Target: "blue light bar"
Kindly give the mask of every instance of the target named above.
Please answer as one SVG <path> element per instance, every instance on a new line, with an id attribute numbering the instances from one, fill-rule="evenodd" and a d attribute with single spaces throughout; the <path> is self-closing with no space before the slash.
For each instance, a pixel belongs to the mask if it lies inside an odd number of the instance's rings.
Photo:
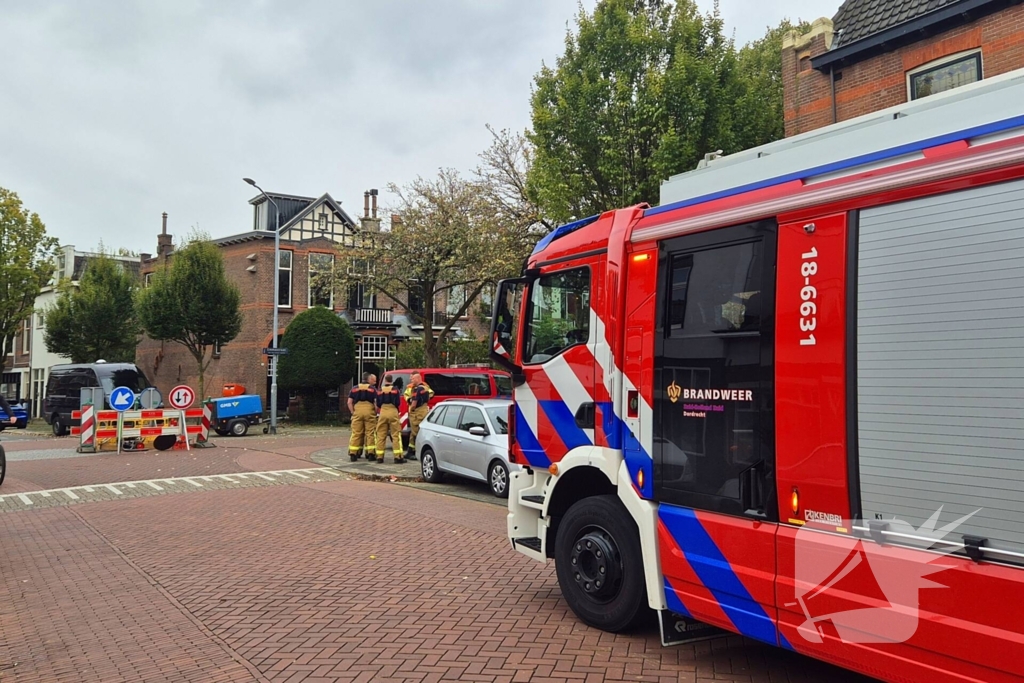
<path id="1" fill-rule="evenodd" d="M 538 242 L 531 255 L 535 255 L 545 248 L 552 242 L 563 237 L 568 234 L 586 226 L 596 221 L 600 217 L 600 213 L 577 221 L 560 226 L 544 237 Z"/>

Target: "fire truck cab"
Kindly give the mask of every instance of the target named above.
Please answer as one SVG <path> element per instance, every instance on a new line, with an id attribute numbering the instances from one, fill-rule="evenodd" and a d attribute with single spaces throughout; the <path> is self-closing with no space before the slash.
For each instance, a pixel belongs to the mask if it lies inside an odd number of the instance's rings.
<path id="1" fill-rule="evenodd" d="M 509 429 L 511 459 L 527 468 L 511 481 L 507 530 L 514 549 L 539 561 L 554 559 L 562 594 L 581 621 L 612 632 L 630 628 L 649 608 L 659 612 L 665 643 L 726 630 L 891 681 L 1021 681 L 1024 677 L 1024 259 L 1024 72 L 1016 72 L 716 160 L 665 182 L 659 207 L 633 206 L 561 226 L 538 244 L 520 277 L 501 282 L 492 319 L 493 358 L 513 374 L 514 396 Z"/>

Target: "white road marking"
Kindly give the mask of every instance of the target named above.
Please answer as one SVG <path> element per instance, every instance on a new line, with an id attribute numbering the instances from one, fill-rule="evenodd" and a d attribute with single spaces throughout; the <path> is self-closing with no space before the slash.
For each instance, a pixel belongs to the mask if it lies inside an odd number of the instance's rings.
<path id="1" fill-rule="evenodd" d="M 82 500 L 77 492 L 93 493 L 99 488 L 104 488 L 117 495 L 124 495 L 120 487 L 134 489 L 143 484 L 157 491 L 165 491 L 164 486 L 173 486 L 183 481 L 195 487 L 202 488 L 203 486 L 197 479 L 208 481 L 218 478 L 234 484 L 243 485 L 249 482 L 247 478 L 251 475 L 273 483 L 286 483 L 281 477 L 288 474 L 307 480 L 316 475 L 328 474 L 338 478 L 342 475 L 329 467 L 320 467 L 297 470 L 287 470 L 237 473 L 214 475 L 128 481 L 44 490 L 0 495 L 0 502 L 10 499 L 17 499 L 25 506 L 35 505 L 29 495 L 39 494 L 46 498 L 51 498 L 53 493 L 60 492 L 73 501 Z"/>

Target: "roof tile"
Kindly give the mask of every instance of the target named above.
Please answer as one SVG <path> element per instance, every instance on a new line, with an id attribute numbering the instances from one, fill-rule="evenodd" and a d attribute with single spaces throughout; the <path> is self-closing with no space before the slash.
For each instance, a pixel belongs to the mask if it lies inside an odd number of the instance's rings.
<path id="1" fill-rule="evenodd" d="M 833 18 L 834 29 L 841 32 L 838 45 L 845 45 L 919 17 L 932 11 L 964 0 L 845 0 Z"/>

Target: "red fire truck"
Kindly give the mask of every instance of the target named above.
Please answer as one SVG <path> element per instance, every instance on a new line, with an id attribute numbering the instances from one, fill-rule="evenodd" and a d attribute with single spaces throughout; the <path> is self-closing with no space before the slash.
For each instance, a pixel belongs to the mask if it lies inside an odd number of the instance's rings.
<path id="1" fill-rule="evenodd" d="M 493 315 L 493 359 L 514 374 L 509 451 L 526 469 L 512 479 L 507 530 L 514 549 L 539 561 L 554 560 L 563 597 L 582 621 L 610 632 L 629 628 L 650 608 L 658 612 L 666 644 L 726 630 L 891 681 L 1021 681 L 1024 670 L 1024 72 L 1017 72 L 737 154 L 703 161 L 699 169 L 665 181 L 661 207 L 634 206 L 564 225 L 539 242 L 521 277 L 501 282 Z"/>

